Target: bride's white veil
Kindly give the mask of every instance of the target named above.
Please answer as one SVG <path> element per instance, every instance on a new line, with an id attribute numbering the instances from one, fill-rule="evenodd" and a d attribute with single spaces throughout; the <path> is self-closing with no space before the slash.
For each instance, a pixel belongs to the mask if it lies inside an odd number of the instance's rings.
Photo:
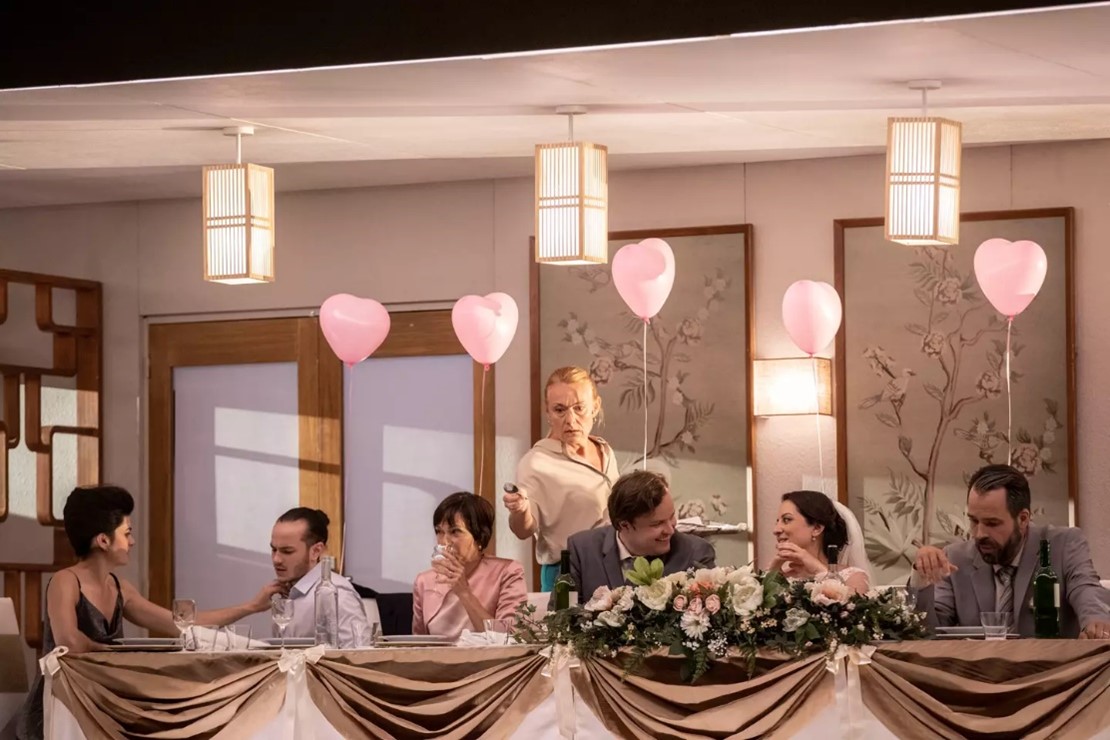
<path id="1" fill-rule="evenodd" d="M 832 499 L 834 506 L 846 524 L 848 541 L 844 550 L 839 559 L 839 565 L 843 567 L 851 567 L 860 569 L 866 573 L 869 583 L 873 583 L 873 575 L 869 560 L 866 554 L 862 529 L 855 515 L 848 507 L 836 500 Z"/>

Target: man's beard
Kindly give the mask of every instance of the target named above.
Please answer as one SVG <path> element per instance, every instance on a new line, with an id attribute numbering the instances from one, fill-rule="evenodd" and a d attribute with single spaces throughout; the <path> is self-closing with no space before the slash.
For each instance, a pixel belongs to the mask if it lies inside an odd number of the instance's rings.
<path id="1" fill-rule="evenodd" d="M 986 564 L 1009 564 L 1017 554 L 1023 540 L 1024 536 L 1019 527 L 1015 526 L 1015 530 L 1008 540 L 1000 550 L 991 552 L 984 552 L 980 549 L 980 554 Z"/>

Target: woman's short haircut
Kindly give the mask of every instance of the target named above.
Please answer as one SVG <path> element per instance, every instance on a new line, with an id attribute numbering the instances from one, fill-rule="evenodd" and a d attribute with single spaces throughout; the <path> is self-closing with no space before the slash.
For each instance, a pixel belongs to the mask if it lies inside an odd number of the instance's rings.
<path id="1" fill-rule="evenodd" d="M 433 527 L 437 527 L 442 523 L 452 524 L 457 514 L 479 547 L 484 550 L 492 538 L 495 514 L 492 504 L 480 496 L 467 492 L 456 492 L 443 499 L 436 508 L 433 514 Z"/>
<path id="2" fill-rule="evenodd" d="M 134 508 L 134 500 L 130 493 L 121 487 L 114 486 L 77 487 L 68 495 L 63 511 L 63 523 L 66 534 L 77 558 L 84 559 L 91 553 L 93 539 L 102 534 L 112 537 L 116 529 L 122 524 L 125 517 L 130 516 Z"/>

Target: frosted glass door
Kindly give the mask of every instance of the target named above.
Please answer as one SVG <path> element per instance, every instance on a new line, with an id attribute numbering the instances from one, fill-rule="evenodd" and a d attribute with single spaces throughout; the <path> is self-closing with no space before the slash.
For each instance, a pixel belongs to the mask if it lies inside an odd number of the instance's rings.
<path id="1" fill-rule="evenodd" d="M 291 362 L 183 367 L 174 368 L 174 573 L 176 598 L 194 598 L 200 610 L 242 603 L 274 577 L 269 548 L 271 529 L 276 518 L 299 503 L 298 410 L 297 365 Z M 270 614 L 266 612 L 247 618 L 255 634 L 270 635 Z"/>
<path id="2" fill-rule="evenodd" d="M 431 515 L 439 502 L 452 492 L 474 490 L 474 365 L 467 354 L 369 359 L 345 371 L 344 453 L 346 476 L 345 506 L 347 529 L 345 572 L 357 582 L 383 592 L 410 591 L 416 574 L 429 567 L 434 538 Z"/>

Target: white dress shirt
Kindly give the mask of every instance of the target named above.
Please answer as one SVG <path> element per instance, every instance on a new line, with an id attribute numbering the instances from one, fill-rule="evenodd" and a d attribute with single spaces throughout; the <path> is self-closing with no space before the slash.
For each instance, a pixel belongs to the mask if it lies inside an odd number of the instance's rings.
<path id="1" fill-rule="evenodd" d="M 332 571 L 331 580 L 337 589 L 339 613 L 339 647 L 345 649 L 358 648 L 360 635 L 369 635 L 366 615 L 361 598 L 351 584 L 349 579 Z M 321 575 L 322 566 L 318 564 L 310 570 L 290 589 L 289 596 L 294 602 L 294 617 L 286 629 L 286 637 L 315 638 L 315 591 Z M 278 635 L 275 625 L 273 635 Z"/>

